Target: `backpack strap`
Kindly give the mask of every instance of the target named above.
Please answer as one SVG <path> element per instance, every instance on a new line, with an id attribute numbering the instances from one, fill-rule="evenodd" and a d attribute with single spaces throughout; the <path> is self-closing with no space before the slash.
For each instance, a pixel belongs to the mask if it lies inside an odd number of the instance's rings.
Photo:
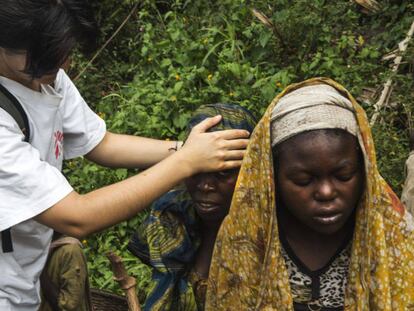
<path id="1" fill-rule="evenodd" d="M 29 142 L 30 136 L 30 129 L 29 125 L 28 118 L 23 108 L 20 103 L 4 86 L 0 84 L 0 107 L 10 114 L 17 123 L 25 137 L 24 141 Z M 1 232 L 2 249 L 4 253 L 8 253 L 13 252 L 13 246 L 11 234 L 11 227 Z"/>
<path id="2" fill-rule="evenodd" d="M 0 84 L 0 108 L 4 109 L 8 113 L 10 114 L 17 123 L 19 127 L 23 133 L 25 137 L 24 141 L 29 142 L 30 136 L 30 129 L 27 115 L 19 101 L 7 90 L 4 86 Z"/>

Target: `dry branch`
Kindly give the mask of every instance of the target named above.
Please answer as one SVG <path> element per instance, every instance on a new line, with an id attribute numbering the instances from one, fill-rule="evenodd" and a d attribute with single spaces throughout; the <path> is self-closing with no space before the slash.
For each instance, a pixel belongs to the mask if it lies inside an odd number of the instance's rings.
<path id="1" fill-rule="evenodd" d="M 363 7 L 369 12 L 376 12 L 379 10 L 380 6 L 377 1 L 373 0 L 354 0 L 355 2 Z"/>
<path id="2" fill-rule="evenodd" d="M 130 311 L 141 311 L 140 305 L 135 289 L 136 285 L 136 281 L 134 277 L 129 276 L 126 270 L 120 257 L 112 252 L 108 252 L 107 256 L 111 263 L 114 275 L 114 279 L 118 282 L 120 286 L 124 291 L 126 295 Z"/>
<path id="3" fill-rule="evenodd" d="M 379 111 L 385 106 L 386 106 L 392 90 L 392 78 L 390 77 L 383 86 L 383 90 L 379 99 L 374 105 L 374 113 L 370 121 L 372 127 L 374 125 L 379 115 Z M 394 58 L 394 63 L 392 69 L 393 74 L 397 73 L 400 65 L 402 61 L 403 56 L 414 33 L 414 20 L 405 38 L 405 39 L 398 44 L 398 56 Z"/>
<path id="4" fill-rule="evenodd" d="M 284 48 L 286 48 L 288 47 L 283 38 L 283 37 L 276 26 L 275 26 L 269 18 L 261 12 L 255 9 L 252 9 L 252 11 L 253 15 L 257 18 L 267 27 L 272 30 L 273 33 L 278 39 Z"/>
<path id="5" fill-rule="evenodd" d="M 84 73 L 89 67 L 97 58 L 108 45 L 117 35 L 126 24 L 138 8 L 139 2 L 137 2 L 134 6 L 131 11 L 128 15 L 116 30 L 111 36 L 95 54 L 79 73 L 73 80 L 74 81 L 78 80 Z"/>

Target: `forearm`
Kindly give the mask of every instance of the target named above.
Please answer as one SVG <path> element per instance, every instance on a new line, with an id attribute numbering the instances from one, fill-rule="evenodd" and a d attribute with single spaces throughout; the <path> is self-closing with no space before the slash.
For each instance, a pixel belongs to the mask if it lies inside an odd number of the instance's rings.
<path id="1" fill-rule="evenodd" d="M 134 216 L 146 207 L 158 197 L 169 190 L 175 185 L 192 174 L 192 171 L 180 154 L 176 153 L 163 161 L 143 172 L 137 175 L 115 184 L 107 186 L 83 195 L 73 192 L 57 204 L 40 215 L 36 217 L 38 221 L 62 233 L 79 238 L 81 238 L 93 232 L 96 232 L 130 218 Z"/>
<path id="2" fill-rule="evenodd" d="M 104 166 L 111 167 L 140 168 L 147 168 L 161 161 L 173 153 L 175 148 L 181 146 L 182 142 L 159 140 L 129 135 L 124 135 L 107 132 L 104 138 L 100 144 L 86 156 L 90 160 Z"/>

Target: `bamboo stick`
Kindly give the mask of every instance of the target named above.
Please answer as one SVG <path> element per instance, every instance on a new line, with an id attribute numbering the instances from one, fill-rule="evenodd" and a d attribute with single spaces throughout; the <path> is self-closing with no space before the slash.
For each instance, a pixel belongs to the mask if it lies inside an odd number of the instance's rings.
<path id="1" fill-rule="evenodd" d="M 373 12 L 377 12 L 378 11 L 380 7 L 379 3 L 375 0 L 355 0 L 355 2 L 363 7 L 367 10 L 367 13 Z"/>
<path id="2" fill-rule="evenodd" d="M 135 12 L 137 9 L 140 2 L 137 2 L 133 7 L 131 11 L 128 15 L 116 30 L 106 42 L 99 49 L 86 65 L 84 67 L 77 75 L 73 80 L 73 81 L 77 81 L 84 73 L 89 67 L 98 57 L 101 53 L 107 46 L 117 35 L 122 29 Z"/>
<path id="3" fill-rule="evenodd" d="M 374 113 L 371 118 L 370 123 L 372 127 L 375 124 L 379 116 L 380 109 L 386 106 L 392 90 L 392 77 L 390 77 L 383 86 L 383 90 L 379 99 L 374 105 Z M 398 44 L 398 50 L 397 57 L 395 57 L 394 62 L 392 69 L 393 74 L 397 73 L 400 65 L 402 61 L 403 56 L 414 33 L 414 20 L 405 38 L 405 39 Z"/>
<path id="4" fill-rule="evenodd" d="M 128 303 L 129 309 L 131 311 L 141 311 L 140 305 L 135 289 L 136 285 L 136 281 L 134 277 L 129 276 L 124 266 L 121 258 L 112 252 L 108 252 L 107 256 L 111 263 L 114 275 L 114 279 L 118 282 L 120 286 L 124 291 L 126 295 Z"/>
<path id="5" fill-rule="evenodd" d="M 257 18 L 267 27 L 272 30 L 272 31 L 274 35 L 280 42 L 282 46 L 286 49 L 288 48 L 288 46 L 285 41 L 282 35 L 276 26 L 277 25 L 274 25 L 268 17 L 261 12 L 255 9 L 252 9 L 252 11 L 253 15 Z"/>

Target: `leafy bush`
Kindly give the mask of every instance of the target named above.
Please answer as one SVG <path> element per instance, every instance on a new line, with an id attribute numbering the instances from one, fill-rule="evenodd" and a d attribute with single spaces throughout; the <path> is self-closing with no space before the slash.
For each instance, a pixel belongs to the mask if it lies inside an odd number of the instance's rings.
<path id="1" fill-rule="evenodd" d="M 381 86 L 390 75 L 390 62 L 382 60 L 383 55 L 393 50 L 405 36 L 412 21 L 414 4 L 409 1 L 381 1 L 381 11 L 372 15 L 365 15 L 353 1 L 300 0 L 250 1 L 240 0 L 198 1 L 170 0 L 166 1 L 144 1 L 126 26 L 77 83 L 86 98 L 107 123 L 108 129 L 112 131 L 165 139 L 181 138 L 188 119 L 195 108 L 204 103 L 221 102 L 237 103 L 250 109 L 258 116 L 262 114 L 274 96 L 290 83 L 316 76 L 329 76 L 343 84 L 358 98 L 369 88 L 378 94 Z M 376 141 L 380 170 L 399 194 L 403 180 L 403 164 L 408 153 L 407 140 L 409 119 L 414 107 L 412 102 L 413 88 L 412 70 L 414 54 L 412 44 L 399 73 L 394 77 L 395 83 L 391 99 L 392 107 L 382 110 L 381 119 L 373 129 Z M 129 271 L 138 278 L 140 285 L 140 298 L 144 298 L 150 273 L 147 268 L 124 249 L 131 234 L 145 215 L 136 218 L 90 238 L 87 243 L 92 286 L 119 291 L 112 280 L 108 262 L 104 257 L 106 251 L 115 249 L 125 258 Z M 81 193 L 124 179 L 137 171 L 103 169 L 81 159 L 67 163 L 65 171 Z M 104 0 L 94 2 L 104 38 L 108 38 L 130 11 L 135 2 Z M 88 60 L 77 54 L 74 59 L 74 77 Z M 269 18 L 266 25 L 251 13 L 254 8 Z M 361 102 L 370 116 L 373 111 L 373 99 Z"/>

